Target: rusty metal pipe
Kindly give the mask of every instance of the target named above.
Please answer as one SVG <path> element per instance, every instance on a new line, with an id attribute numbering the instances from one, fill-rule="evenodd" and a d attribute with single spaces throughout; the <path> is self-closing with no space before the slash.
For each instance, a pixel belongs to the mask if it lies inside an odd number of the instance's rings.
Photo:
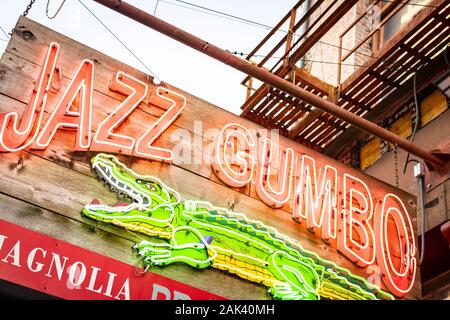
<path id="1" fill-rule="evenodd" d="M 362 130 L 381 138 L 391 143 L 396 144 L 401 148 L 440 168 L 444 165 L 444 161 L 440 159 L 428 151 L 413 143 L 375 124 L 344 109 L 329 101 L 319 97 L 260 67 L 256 66 L 189 33 L 152 15 L 123 1 L 115 0 L 93 0 L 96 2 L 132 19 L 207 55 L 266 83 L 295 97 L 303 100 L 319 109 L 345 121 L 357 127 Z"/>

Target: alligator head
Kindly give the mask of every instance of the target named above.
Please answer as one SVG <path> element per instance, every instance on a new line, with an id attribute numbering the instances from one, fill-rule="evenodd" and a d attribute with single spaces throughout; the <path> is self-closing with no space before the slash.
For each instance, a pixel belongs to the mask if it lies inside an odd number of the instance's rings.
<path id="1" fill-rule="evenodd" d="M 129 202 L 117 204 L 112 206 L 102 204 L 99 200 L 95 199 L 89 204 L 84 207 L 83 214 L 93 219 L 117 225 L 144 233 L 153 235 L 157 232 L 171 231 L 166 229 L 170 227 L 175 213 L 175 208 L 180 202 L 179 194 L 155 177 L 139 175 L 120 162 L 115 156 L 104 154 L 99 154 L 91 160 L 92 169 L 101 181 L 113 191 L 117 193 L 118 197 Z"/>

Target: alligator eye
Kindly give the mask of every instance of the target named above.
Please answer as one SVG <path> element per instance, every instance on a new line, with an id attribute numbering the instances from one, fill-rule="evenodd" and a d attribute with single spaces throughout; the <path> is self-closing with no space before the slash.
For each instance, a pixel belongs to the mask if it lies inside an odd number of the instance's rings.
<path id="1" fill-rule="evenodd" d="M 146 186 L 149 190 L 154 191 L 156 191 L 156 189 L 153 185 L 149 184 L 146 184 Z"/>

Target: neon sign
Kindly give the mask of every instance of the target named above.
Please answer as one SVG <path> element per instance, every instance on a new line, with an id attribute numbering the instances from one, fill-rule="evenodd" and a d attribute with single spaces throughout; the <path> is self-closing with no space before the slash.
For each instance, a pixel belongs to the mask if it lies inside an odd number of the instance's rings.
<path id="1" fill-rule="evenodd" d="M 366 267 L 376 263 L 381 268 L 383 280 L 390 291 L 400 297 L 405 296 L 412 287 L 416 276 L 415 240 L 412 224 L 405 206 L 401 199 L 392 194 L 388 194 L 381 200 L 374 201 L 371 191 L 364 181 L 347 173 L 342 174 L 340 180 L 338 169 L 326 164 L 324 168 L 318 168 L 313 158 L 307 155 L 294 154 L 293 150 L 289 148 L 282 152 L 280 169 L 277 176 L 279 190 L 275 190 L 269 181 L 271 160 L 274 155 L 270 139 L 264 138 L 260 148 L 258 161 L 254 161 L 248 149 L 237 143 L 228 148 L 228 136 L 245 137 L 246 141 L 252 142 L 254 138 L 245 127 L 235 125 L 224 129 L 215 141 L 213 153 L 214 171 L 222 181 L 233 186 L 244 186 L 253 180 L 258 195 L 263 202 L 272 207 L 280 207 L 287 203 L 292 193 L 293 195 L 291 214 L 294 220 L 304 224 L 314 233 L 319 233 L 326 242 L 333 245 L 345 256 L 360 267 Z M 221 161 L 222 158 L 236 159 L 249 159 L 238 173 L 230 169 L 230 163 Z M 390 251 L 392 246 L 398 248 L 398 259 Z M 387 237 L 388 229 L 395 229 L 395 236 Z M 295 182 L 291 188 L 293 178 L 293 166 L 296 166 Z M 245 180 L 241 178 L 243 172 L 247 173 Z"/>
<path id="2" fill-rule="evenodd" d="M 167 110 L 157 121 L 153 123 L 143 135 L 136 140 L 132 137 L 116 134 L 112 131 L 118 128 L 143 100 L 148 95 L 148 85 L 120 71 L 114 76 L 109 88 L 129 96 L 110 113 L 100 124 L 93 136 L 92 132 L 93 85 L 95 69 L 94 62 L 86 59 L 82 61 L 77 71 L 45 124 L 42 123 L 47 107 L 47 98 L 60 49 L 59 45 L 53 42 L 49 46 L 41 73 L 33 91 L 32 97 L 19 124 L 19 117 L 16 112 L 4 113 L 0 114 L 0 151 L 7 152 L 13 152 L 27 148 L 43 150 L 47 148 L 58 129 L 75 129 L 77 133 L 74 150 L 85 151 L 93 150 L 97 151 L 114 152 L 151 159 L 170 162 L 173 157 L 172 150 L 156 147 L 152 145 L 156 140 L 177 118 L 185 107 L 186 101 L 185 97 L 165 88 L 157 87 L 156 92 L 158 99 L 162 101 Z M 75 99 L 79 96 L 81 103 L 77 111 L 72 109 Z"/>
<path id="3" fill-rule="evenodd" d="M 411 221 L 405 205 L 398 196 L 388 193 L 377 199 L 372 196 L 373 192 L 364 181 L 329 164 L 319 166 L 314 158 L 288 147 L 280 152 L 272 139 L 258 137 L 242 124 L 232 123 L 223 127 L 213 143 L 212 168 L 217 177 L 231 187 L 243 187 L 253 184 L 255 192 L 262 201 L 272 208 L 280 208 L 290 204 L 292 218 L 319 236 L 359 267 L 379 266 L 386 288 L 399 297 L 404 297 L 411 289 L 415 280 L 417 266 L 415 240 Z M 161 183 L 165 192 L 161 198 L 154 198 L 154 192 L 149 193 L 148 188 L 159 188 L 150 183 L 146 190 L 138 183 L 130 183 L 138 175 L 126 169 L 130 176 L 119 191 L 135 200 L 129 206 L 113 208 L 93 203 L 88 208 L 96 208 L 95 219 L 105 219 L 117 225 L 162 238 L 172 239 L 169 247 L 147 244 L 152 250 L 139 249 L 149 263 L 169 263 L 180 260 L 195 267 L 212 266 L 229 271 L 247 279 L 267 285 L 275 297 L 294 298 L 344 297 L 343 293 L 327 291 L 319 285 L 333 286 L 325 278 L 335 279 L 321 267 L 316 267 L 318 256 L 308 253 L 303 257 L 304 250 L 285 237 L 258 222 L 250 221 L 243 216 L 199 201 L 174 203 L 175 192 Z M 0 152 L 13 152 L 25 149 L 46 149 L 59 129 L 70 129 L 76 132 L 75 150 L 116 153 L 169 162 L 174 158 L 172 150 L 154 146 L 155 142 L 182 113 L 186 104 L 186 97 L 168 89 L 157 86 L 153 93 L 147 84 L 121 71 L 113 75 L 109 88 L 127 97 L 93 129 L 93 94 L 95 67 L 93 62 L 86 59 L 82 61 L 55 107 L 51 111 L 47 104 L 48 94 L 56 67 L 60 49 L 58 43 L 51 43 L 47 51 L 42 68 L 31 97 L 21 120 L 17 112 L 0 113 Z M 126 120 L 149 95 L 151 100 L 166 111 L 139 137 L 116 133 Z M 223 228 L 231 221 L 239 230 L 234 233 L 240 240 L 229 240 L 237 249 L 227 253 L 214 247 L 209 242 L 215 236 L 202 234 L 217 221 L 225 221 Z M 113 177 L 112 169 L 124 166 L 110 156 L 96 157 L 94 169 L 98 171 L 102 164 Z M 271 262 L 256 252 L 250 257 L 245 256 L 238 248 L 249 241 L 262 251 L 271 251 Z M 275 254 L 278 249 L 270 247 L 285 239 L 294 249 Z M 177 235 L 188 233 L 190 241 L 198 240 L 196 246 L 180 242 Z M 356 297 L 369 297 L 366 282 Z M 172 257 L 175 252 L 190 252 L 193 256 Z M 292 261 L 278 270 L 278 260 Z M 112 186 L 116 182 L 107 180 L 107 175 L 101 172 L 100 176 Z M 250 263 L 253 269 L 238 268 L 243 263 Z M 176 226 L 177 216 L 188 225 Z M 170 255 L 169 260 L 162 262 L 164 255 Z M 136 188 L 130 191 L 127 182 Z M 350 298 L 356 293 L 345 292 Z M 79 106 L 73 106 L 78 97 Z M 119 218 L 110 220 L 116 213 Z M 344 281 L 338 271 L 339 281 Z M 256 245 L 255 237 L 261 238 Z M 142 216 L 142 212 L 147 212 L 148 216 Z M 44 121 L 46 113 L 49 119 Z M 231 259 L 235 265 L 230 266 Z"/>
<path id="4" fill-rule="evenodd" d="M 169 187 L 155 177 L 140 175 L 127 167 L 112 155 L 100 154 L 91 159 L 93 171 L 114 191 L 131 199 L 132 203 L 113 206 L 101 204 L 98 200 L 94 200 L 83 209 L 83 214 L 90 218 L 122 227 L 166 240 L 158 243 L 144 240 L 136 245 L 137 253 L 142 257 L 145 264 L 151 266 L 164 266 L 174 263 L 183 263 L 195 268 L 204 268 L 211 267 L 227 271 L 245 279 L 265 285 L 273 297 L 279 299 L 393 299 L 393 296 L 334 263 L 321 258 L 316 254 L 306 250 L 297 242 L 258 221 L 250 220 L 242 214 L 214 206 L 208 202 L 191 200 L 182 201 L 177 191 Z"/>

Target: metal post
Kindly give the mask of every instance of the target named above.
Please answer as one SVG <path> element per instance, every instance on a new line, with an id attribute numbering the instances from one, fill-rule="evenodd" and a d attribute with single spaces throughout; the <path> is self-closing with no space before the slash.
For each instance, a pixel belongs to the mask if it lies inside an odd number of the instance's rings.
<path id="1" fill-rule="evenodd" d="M 343 39 L 343 35 L 339 36 L 339 40 L 338 59 L 338 64 L 337 79 L 337 83 L 338 93 L 340 96 L 341 88 L 341 84 L 342 66 L 342 51 Z"/>
<path id="2" fill-rule="evenodd" d="M 207 55 L 270 85 L 310 104 L 367 132 L 383 139 L 391 143 L 396 144 L 401 148 L 411 153 L 440 168 L 444 166 L 444 161 L 440 159 L 428 151 L 413 143 L 371 122 L 348 111 L 333 103 L 313 94 L 266 70 L 231 54 L 187 32 L 125 2 L 116 0 L 93 0 L 103 5 L 136 21 L 197 50 Z"/>
<path id="3" fill-rule="evenodd" d="M 418 182 L 418 190 L 420 205 L 418 202 L 418 207 L 420 208 L 421 216 L 421 228 L 420 233 L 421 237 L 421 249 L 420 254 L 419 265 L 423 264 L 425 253 L 425 212 L 426 192 L 424 179 L 424 169 L 422 163 L 418 162 L 414 167 L 413 173 Z"/>

